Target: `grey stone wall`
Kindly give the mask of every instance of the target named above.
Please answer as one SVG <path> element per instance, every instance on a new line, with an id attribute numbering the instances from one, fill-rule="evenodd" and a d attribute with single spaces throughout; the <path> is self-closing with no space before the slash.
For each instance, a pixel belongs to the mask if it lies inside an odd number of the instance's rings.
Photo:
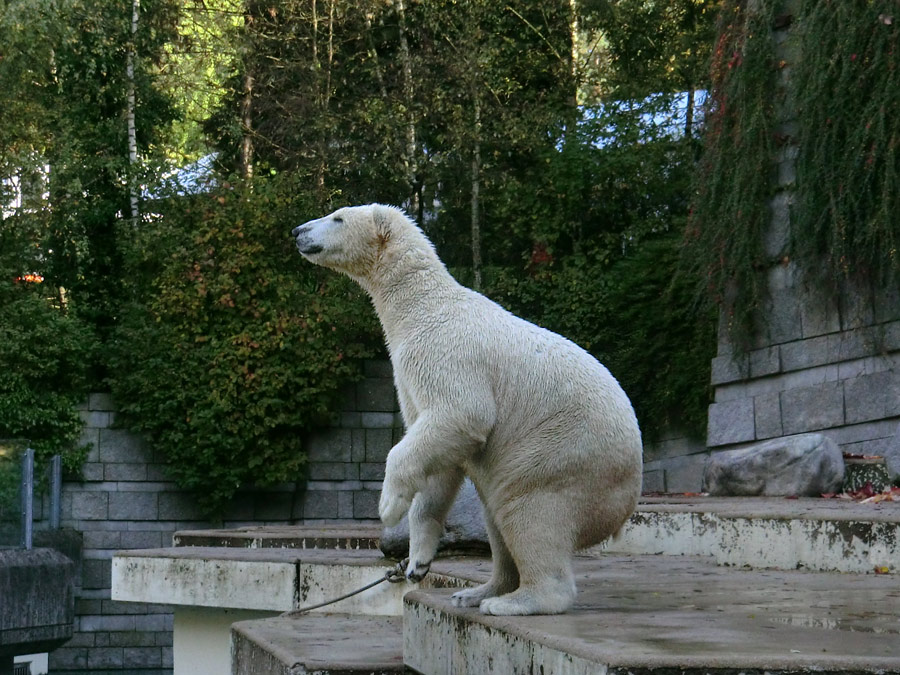
<path id="1" fill-rule="evenodd" d="M 110 599 L 111 559 L 117 550 L 168 547 L 175 531 L 210 527 L 299 523 L 323 523 L 343 519 L 363 520 L 377 518 L 377 503 L 385 458 L 394 440 L 402 434 L 389 363 L 372 361 L 364 365 L 365 378 L 345 390 L 343 407 L 334 417 L 332 428 L 312 433 L 306 441 L 310 460 L 308 482 L 280 485 L 262 492 L 244 491 L 236 496 L 220 524 L 204 521 L 191 495 L 178 489 L 166 474 L 163 458 L 137 436 L 116 426 L 115 403 L 105 394 L 92 394 L 81 411 L 85 424 L 82 441 L 91 446 L 81 481 L 66 481 L 62 489 L 62 526 L 82 533 L 83 547 L 80 578 L 76 587 L 75 637 L 50 655 L 51 672 L 90 673 L 109 671 L 150 675 L 172 672 L 172 613 L 168 606 L 116 602 Z M 46 512 L 47 504 L 37 505 Z"/>
<path id="2" fill-rule="evenodd" d="M 779 72 L 781 90 L 778 135 L 782 142 L 775 179 L 777 191 L 771 203 L 771 225 L 764 241 L 766 253 L 773 262 L 767 273 L 768 297 L 760 315 L 761 334 L 750 353 L 735 351 L 728 337 L 727 318 L 723 316 L 717 357 L 712 361 L 712 384 L 715 389 L 714 403 L 709 408 L 707 445 L 714 451 L 742 446 L 756 441 L 814 431 L 821 432 L 835 440 L 844 451 L 887 456 L 894 473 L 900 472 L 900 339 L 900 292 L 897 288 L 847 287 L 837 298 L 825 292 L 789 258 L 791 211 L 794 205 L 798 126 L 792 109 L 791 66 L 799 58 L 788 27 L 775 32 L 779 60 L 785 65 Z M 785 11 L 796 12 L 796 0 L 788 1 Z"/>
<path id="3" fill-rule="evenodd" d="M 700 487 L 700 477 L 709 454 L 705 443 L 701 440 L 689 437 L 677 429 L 666 430 L 655 442 L 645 442 L 643 455 L 644 459 L 642 493 L 669 493 L 699 492 Z"/>
<path id="4" fill-rule="evenodd" d="M 710 406 L 707 444 L 714 450 L 738 447 L 754 441 L 815 431 L 825 433 L 847 452 L 887 456 L 894 474 L 900 472 L 900 450 L 897 446 L 897 433 L 900 428 L 900 295 L 894 290 L 857 291 L 854 297 L 835 302 L 815 297 L 815 292 L 794 277 L 788 283 L 789 267 L 771 275 L 784 285 L 785 293 L 773 295 L 773 303 L 781 308 L 770 316 L 774 322 L 767 336 L 768 344 L 745 354 L 734 355 L 726 339 L 720 344 L 719 355 L 713 360 L 712 383 L 715 388 L 715 402 Z M 793 315 L 795 320 L 781 319 Z"/>
<path id="5" fill-rule="evenodd" d="M 369 361 L 364 364 L 364 379 L 344 392 L 342 410 L 334 420 L 331 428 L 312 434 L 307 443 L 309 458 L 309 479 L 306 485 L 303 515 L 305 522 L 312 523 L 340 519 L 378 519 L 377 504 L 387 453 L 402 436 L 403 428 L 393 384 L 391 365 L 388 361 Z"/>

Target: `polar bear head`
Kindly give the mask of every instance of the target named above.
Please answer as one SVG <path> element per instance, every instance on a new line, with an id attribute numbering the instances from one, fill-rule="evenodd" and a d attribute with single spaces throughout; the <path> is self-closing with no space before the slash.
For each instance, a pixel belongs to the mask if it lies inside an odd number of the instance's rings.
<path id="1" fill-rule="evenodd" d="M 292 234 L 295 238 L 299 252 L 310 262 L 342 272 L 360 281 L 368 279 L 387 268 L 396 267 L 403 258 L 408 258 L 411 253 L 436 258 L 432 245 L 421 231 L 399 208 L 378 204 L 341 208 L 324 217 L 309 221 L 293 229 Z"/>

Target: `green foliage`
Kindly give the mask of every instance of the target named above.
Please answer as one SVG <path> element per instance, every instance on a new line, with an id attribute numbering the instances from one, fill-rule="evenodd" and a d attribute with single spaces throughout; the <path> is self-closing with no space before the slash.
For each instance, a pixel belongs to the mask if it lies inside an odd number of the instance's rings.
<path id="1" fill-rule="evenodd" d="M 633 402 L 646 439 L 651 440 L 667 427 L 676 427 L 697 438 L 705 435 L 710 360 L 714 354 L 715 317 L 709 309 L 698 309 L 692 297 L 693 279 L 679 273 L 679 244 L 685 222 L 695 143 L 653 120 L 672 113 L 673 98 L 660 95 L 641 102 L 628 101 L 595 109 L 563 147 L 545 153 L 540 187 L 529 189 L 526 182 L 514 183 L 506 176 L 508 191 L 485 201 L 491 217 L 507 223 L 506 240 L 514 245 L 506 250 L 499 239 L 489 245 L 494 268 L 488 278 L 488 293 L 517 312 L 574 340 L 600 359 L 620 381 Z M 532 243 L 523 260 L 514 257 L 514 246 Z"/>
<path id="2" fill-rule="evenodd" d="M 240 486 L 261 486 L 300 478 L 305 461 L 302 437 L 312 426 L 328 421 L 339 385 L 358 375 L 357 359 L 372 355 L 377 326 L 367 300 L 349 280 L 301 261 L 290 236 L 291 227 L 309 217 L 308 202 L 295 197 L 291 181 L 270 179 L 248 184 L 226 184 L 211 193 L 189 198 L 172 197 L 158 204 L 159 219 L 134 233 L 131 286 L 135 295 L 118 328 L 110 364 L 112 392 L 130 425 L 145 433 L 167 459 L 170 473 L 184 487 L 196 491 L 201 505 L 215 515 Z"/>
<path id="3" fill-rule="evenodd" d="M 776 262 L 763 248 L 771 218 L 770 203 L 776 189 L 775 170 L 786 149 L 796 149 L 796 184 L 783 186 L 794 193 L 789 250 L 779 253 L 783 261 L 797 260 L 806 275 L 817 283 L 824 274 L 829 290 L 836 293 L 847 280 L 870 280 L 887 287 L 896 283 L 898 268 L 900 180 L 900 118 L 895 112 L 900 105 L 896 3 L 878 0 L 803 2 L 795 16 L 778 15 L 781 5 L 773 0 L 757 2 L 730 0 L 723 11 L 712 67 L 713 78 L 703 157 L 697 174 L 692 217 L 687 231 L 687 259 L 703 281 L 707 295 L 727 313 L 736 345 L 745 348 L 765 320 L 760 311 L 766 282 L 761 272 Z M 777 19 L 783 24 L 793 18 L 783 52 L 792 62 L 778 60 L 774 33 Z M 780 108 L 796 116 L 794 125 L 777 126 L 787 118 Z M 784 66 L 790 67 L 790 78 L 778 76 Z M 796 138 L 789 135 L 792 126 L 800 130 Z"/>
<path id="4" fill-rule="evenodd" d="M 46 278 L 55 286 L 63 286 L 74 299 L 73 310 L 80 313 L 104 338 L 112 328 L 120 301 L 121 253 L 118 246 L 116 224 L 121 214 L 129 212 L 129 185 L 137 172 L 128 159 L 126 114 L 128 87 L 125 53 L 131 46 L 131 4 L 96 0 L 63 0 L 51 3 L 34 0 L 9 0 L 0 14 L 0 72 L 7 104 L 0 107 L 0 169 L 3 176 L 49 165 L 51 171 L 37 193 L 48 192 L 42 216 L 47 255 Z M 136 40 L 140 66 L 134 83 L 141 114 L 137 116 L 137 140 L 141 154 L 148 158 L 173 114 L 167 95 L 158 88 L 153 76 L 163 44 L 171 37 L 173 3 L 169 0 L 147 0 L 141 3 L 141 27 Z"/>
<path id="5" fill-rule="evenodd" d="M 795 67 L 796 103 L 801 121 L 797 165 L 798 200 L 794 213 L 792 247 L 810 275 L 825 274 L 832 289 L 847 277 L 870 278 L 883 285 L 896 284 L 900 270 L 900 106 L 900 18 L 897 3 L 889 0 L 838 1 L 805 1 L 796 28 L 801 58 Z"/>
<path id="6" fill-rule="evenodd" d="M 568 337 L 589 351 L 609 368 L 631 398 L 646 441 L 653 440 L 665 428 L 677 428 L 695 437 L 705 436 L 709 388 L 710 362 L 715 352 L 715 318 L 710 311 L 697 312 L 692 301 L 694 286 L 691 279 L 677 274 L 680 248 L 680 230 L 652 237 L 612 264 L 596 257 L 578 256 L 567 259 L 564 264 L 542 269 L 533 277 L 524 279 L 504 272 L 493 279 L 489 292 L 496 299 L 522 315 Z"/>
<path id="7" fill-rule="evenodd" d="M 55 300 L 45 297 L 41 284 L 14 283 L 8 267 L 0 266 L 2 277 L 0 281 L 0 438 L 19 438 L 28 440 L 39 462 L 55 454 L 62 454 L 65 468 L 72 473 L 78 469 L 84 458 L 84 448 L 76 447 L 83 423 L 75 407 L 87 397 L 88 369 L 95 345 L 93 336 L 88 326 L 61 308 Z"/>
<path id="8" fill-rule="evenodd" d="M 704 138 L 704 152 L 696 172 L 694 198 L 686 238 L 686 261 L 703 285 L 707 296 L 729 316 L 729 326 L 739 341 L 745 343 L 753 332 L 756 310 L 760 306 L 765 288 L 757 271 L 765 266 L 764 235 L 770 224 L 769 203 L 774 193 L 775 141 L 776 63 L 772 30 L 776 3 L 730 0 L 723 9 L 712 64 L 712 79 Z"/>
<path id="9" fill-rule="evenodd" d="M 603 92 L 605 98 L 641 98 L 649 94 L 687 91 L 703 86 L 708 78 L 707 70 L 711 48 L 714 42 L 715 16 L 721 8 L 721 0 L 671 0 L 667 2 L 648 2 L 644 0 L 609 0 L 595 3 L 587 0 L 583 25 L 601 30 L 602 41 L 596 45 L 588 66 L 598 70 L 588 85 L 595 91 Z M 595 43 L 587 36 L 590 45 Z"/>
<path id="10" fill-rule="evenodd" d="M 472 237 L 479 237 L 494 289 L 525 314 L 578 339 L 607 361 L 635 398 L 646 430 L 678 417 L 693 425 L 687 402 L 706 396 L 704 348 L 688 329 L 709 323 L 692 317 L 682 296 L 662 283 L 675 272 L 670 258 L 651 243 L 682 227 L 693 146 L 653 123 L 656 113 L 672 110 L 673 93 L 703 88 L 702 63 L 713 0 L 532 3 L 478 0 L 390 3 L 374 0 L 197 1 L 143 0 L 137 38 L 137 115 L 140 169 L 128 162 L 125 118 L 128 86 L 124 56 L 131 47 L 129 4 L 84 0 L 7 0 L 0 21 L 0 77 L 8 88 L 9 105 L 0 108 L 0 176 L 50 168 L 46 193 L 15 216 L 30 245 L 18 266 L 43 271 L 49 288 L 64 288 L 72 310 L 112 345 L 97 352 L 124 417 L 167 456 L 173 477 L 199 493 L 212 513 L 240 486 L 292 479 L 303 469 L 302 433 L 326 418 L 338 385 L 355 374 L 355 357 L 371 354 L 381 337 L 364 297 L 347 280 L 302 263 L 287 237 L 292 224 L 342 204 L 376 201 L 404 204 L 425 228 L 448 263 L 467 272 L 473 267 Z M 208 194 L 151 200 L 137 229 L 124 221 L 135 176 L 152 185 L 152 165 L 216 147 L 220 166 L 258 176 L 273 169 L 292 176 L 219 187 Z M 643 323 L 624 324 L 615 316 L 629 316 L 628 293 L 647 297 L 670 343 Z M 656 277 L 626 263 L 639 258 L 646 241 Z M 680 385 L 691 379 L 678 368 L 692 369 L 694 399 Z M 645 346 L 653 374 L 639 364 Z M 679 127 L 690 135 L 690 117 Z"/>

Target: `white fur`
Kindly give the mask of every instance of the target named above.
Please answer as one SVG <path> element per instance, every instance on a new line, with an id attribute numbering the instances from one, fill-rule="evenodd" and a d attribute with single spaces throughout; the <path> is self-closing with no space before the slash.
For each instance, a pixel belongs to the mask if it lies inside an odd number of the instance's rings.
<path id="1" fill-rule="evenodd" d="M 483 296 L 458 284 L 445 269 L 427 238 L 399 209 L 376 204 L 345 208 L 294 229 L 298 247 L 307 260 L 347 273 L 370 294 L 386 337 L 407 434 L 389 453 L 378 512 L 386 525 L 394 525 L 409 511 L 411 544 L 407 575 L 417 580 L 426 574 L 435 553 L 445 518 L 465 474 L 471 477 L 483 502 L 494 562 L 492 580 L 480 587 L 455 593 L 452 601 L 459 606 L 477 606 L 487 614 L 549 614 L 567 611 L 575 597 L 571 560 L 574 550 L 598 543 L 617 531 L 634 509 L 641 486 L 641 437 L 628 397 L 603 365 L 569 340 L 515 316 Z"/>

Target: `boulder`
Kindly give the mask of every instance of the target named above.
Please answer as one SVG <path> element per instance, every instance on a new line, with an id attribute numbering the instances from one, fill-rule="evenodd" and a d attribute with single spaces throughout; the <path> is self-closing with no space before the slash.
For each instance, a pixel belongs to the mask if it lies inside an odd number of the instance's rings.
<path id="1" fill-rule="evenodd" d="M 817 496 L 821 494 L 839 491 L 843 480 L 844 464 L 841 451 L 834 441 L 820 434 L 805 434 L 775 439 L 736 450 L 718 452 L 711 455 L 705 467 L 703 483 L 705 492 L 717 496 Z"/>
<path id="2" fill-rule="evenodd" d="M 900 485 L 900 455 L 900 425 L 898 425 L 896 432 L 892 438 L 887 439 L 883 453 L 891 478 L 891 482 L 896 485 Z"/>
<path id="3" fill-rule="evenodd" d="M 438 554 L 450 555 L 459 554 L 489 554 L 490 550 L 489 542 L 484 520 L 482 505 L 473 484 L 466 479 L 448 515 L 444 532 L 439 543 Z M 404 517 L 400 523 L 393 527 L 385 528 L 382 534 L 380 545 L 382 552 L 387 556 L 400 559 L 406 557 L 409 549 L 409 527 L 408 518 Z"/>

